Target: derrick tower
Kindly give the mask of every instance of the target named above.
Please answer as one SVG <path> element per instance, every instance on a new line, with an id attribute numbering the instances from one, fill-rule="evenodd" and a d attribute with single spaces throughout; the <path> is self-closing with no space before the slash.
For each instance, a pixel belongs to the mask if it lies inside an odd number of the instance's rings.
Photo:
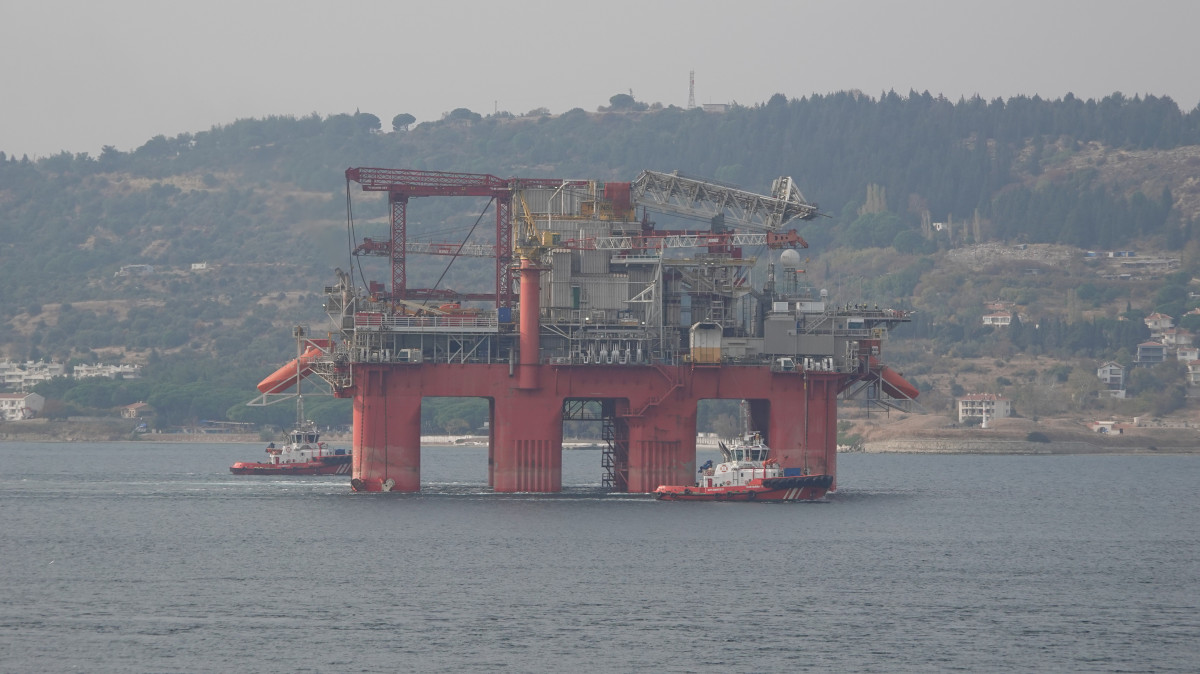
<path id="1" fill-rule="evenodd" d="M 795 282 L 800 249 L 808 245 L 788 223 L 818 217 L 818 206 L 807 201 L 789 177 L 778 178 L 767 195 L 678 174 L 644 171 L 633 182 L 504 178 L 492 175 L 352 167 L 345 174 L 349 185 L 388 193 L 391 229 L 390 241 L 363 240 L 354 253 L 390 259 L 391 285 L 356 286 L 350 274 L 337 270 L 337 284 L 326 287 L 325 307 L 334 327 L 329 339 L 308 341 L 287 382 L 270 377 L 263 394 L 276 395 L 300 377 L 317 376 L 354 403 L 353 488 L 367 491 L 420 490 L 420 406 L 423 396 L 485 397 L 489 405 L 489 484 L 498 492 L 553 492 L 561 490 L 562 424 L 569 419 L 600 419 L 604 429 L 603 482 L 615 491 L 650 492 L 662 484 L 691 484 L 695 479 L 696 406 L 701 399 L 746 400 L 751 421 L 788 475 L 827 475 L 836 489 L 836 420 L 838 396 L 863 396 L 877 404 L 904 407 L 917 391 L 878 360 L 889 327 L 908 320 L 906 312 L 833 305 Z M 406 223 L 411 198 L 485 196 L 495 207 L 494 242 L 409 242 Z M 495 264 L 495 288 L 465 295 L 409 285 L 405 260 L 414 253 L 490 258 Z M 658 229 L 648 216 L 656 211 L 704 223 L 698 229 Z M 772 257 L 764 267 L 743 252 L 751 247 Z M 775 283 L 776 263 L 790 283 Z M 463 306 L 474 299 L 488 306 Z"/>

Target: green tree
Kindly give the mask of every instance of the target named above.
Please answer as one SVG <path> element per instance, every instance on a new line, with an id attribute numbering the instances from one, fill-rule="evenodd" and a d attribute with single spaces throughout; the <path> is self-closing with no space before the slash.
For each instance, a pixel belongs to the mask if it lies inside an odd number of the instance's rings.
<path id="1" fill-rule="evenodd" d="M 1157 415 L 1165 415 L 1183 407 L 1186 402 L 1186 368 L 1181 363 L 1168 361 L 1147 368 L 1141 367 L 1132 369 L 1129 379 L 1128 390 L 1149 403 L 1151 411 Z"/>
<path id="2" fill-rule="evenodd" d="M 1177 322 L 1177 326 L 1195 332 L 1200 332 L 1200 314 L 1184 314 Z"/>
<path id="3" fill-rule="evenodd" d="M 932 253 L 935 247 L 932 241 L 928 240 L 915 230 L 906 229 L 896 234 L 892 241 L 892 245 L 899 253 L 912 254 Z"/>
<path id="4" fill-rule="evenodd" d="M 875 212 L 861 215 L 847 228 L 841 236 L 841 242 L 845 245 L 856 248 L 883 247 L 891 246 L 903 229 L 902 219 L 898 216 L 888 212 Z"/>
<path id="5" fill-rule="evenodd" d="M 474 123 L 482 120 L 482 115 L 474 112 L 467 108 L 456 108 L 445 115 L 443 120 L 449 122 L 465 122 Z"/>
<path id="6" fill-rule="evenodd" d="M 634 97 L 628 94 L 621 93 L 611 96 L 609 100 L 610 109 L 616 111 L 629 110 L 633 110 L 637 104 L 637 102 Z"/>
<path id="7" fill-rule="evenodd" d="M 638 101 L 630 94 L 617 94 L 609 98 L 610 105 L 609 110 L 614 111 L 643 111 L 647 110 L 649 106 L 645 103 Z"/>
<path id="8" fill-rule="evenodd" d="M 373 114 L 357 112 L 355 115 L 355 120 L 363 130 L 370 132 L 374 132 L 381 129 L 381 121 L 379 117 Z"/>
<path id="9" fill-rule="evenodd" d="M 408 113 L 400 113 L 393 117 L 392 122 L 392 127 L 395 132 L 407 131 L 409 126 L 416 121 L 416 118 L 412 115 Z"/>

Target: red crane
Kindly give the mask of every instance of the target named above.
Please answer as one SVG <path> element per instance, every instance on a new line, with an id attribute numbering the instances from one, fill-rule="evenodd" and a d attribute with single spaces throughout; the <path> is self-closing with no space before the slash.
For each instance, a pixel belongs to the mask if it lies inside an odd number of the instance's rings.
<path id="1" fill-rule="evenodd" d="M 402 169 L 364 168 L 348 168 L 345 173 L 348 182 L 359 183 L 363 191 L 384 191 L 388 193 L 391 228 L 390 254 L 392 271 L 391 297 L 404 300 L 409 299 L 406 281 L 406 212 L 409 199 L 414 197 L 453 196 L 487 197 L 494 200 L 496 213 L 496 282 L 495 299 L 497 307 L 510 307 L 513 301 L 512 283 L 513 245 L 511 212 L 513 193 L 524 188 L 557 188 L 565 182 L 558 179 L 506 179 L 487 174 L 459 173 Z"/>

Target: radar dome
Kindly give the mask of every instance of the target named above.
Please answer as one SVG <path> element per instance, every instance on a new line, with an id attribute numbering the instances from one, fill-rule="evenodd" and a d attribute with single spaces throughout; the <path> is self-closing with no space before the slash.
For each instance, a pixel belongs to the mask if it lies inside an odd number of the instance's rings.
<path id="1" fill-rule="evenodd" d="M 801 260 L 799 252 L 793 249 L 785 249 L 780 256 L 780 262 L 783 267 L 794 269 L 800 267 Z"/>

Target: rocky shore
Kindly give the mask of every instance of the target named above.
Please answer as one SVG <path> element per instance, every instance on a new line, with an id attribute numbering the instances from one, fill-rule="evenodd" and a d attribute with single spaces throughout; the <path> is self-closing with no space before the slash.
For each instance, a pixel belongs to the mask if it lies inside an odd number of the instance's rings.
<path id="1" fill-rule="evenodd" d="M 261 442 L 260 434 L 146 433 L 134 433 L 138 422 L 131 420 L 113 418 L 84 421 L 66 421 L 39 419 L 0 423 L 0 442 L 117 442 L 121 441 L 180 442 Z"/>
<path id="2" fill-rule="evenodd" d="M 991 439 L 969 438 L 955 439 L 914 437 L 864 443 L 862 452 L 873 453 L 981 454 L 1082 454 L 1179 453 L 1194 453 L 1200 451 L 1195 445 L 1181 445 L 1163 446 L 1147 444 L 1125 444 L 1103 445 L 1079 441 L 1033 442 L 1015 439 Z"/>
<path id="3" fill-rule="evenodd" d="M 1200 453 L 1200 431 L 1194 428 L 1160 427 L 1133 428 L 1119 434 L 1094 433 L 1078 421 L 1067 419 L 1047 419 L 1039 421 L 1017 418 L 997 420 L 991 428 L 957 427 L 943 417 L 932 415 L 910 415 L 900 418 L 853 419 L 852 431 L 863 439 L 858 451 L 877 453 L 984 453 L 1007 454 L 1067 454 Z"/>

